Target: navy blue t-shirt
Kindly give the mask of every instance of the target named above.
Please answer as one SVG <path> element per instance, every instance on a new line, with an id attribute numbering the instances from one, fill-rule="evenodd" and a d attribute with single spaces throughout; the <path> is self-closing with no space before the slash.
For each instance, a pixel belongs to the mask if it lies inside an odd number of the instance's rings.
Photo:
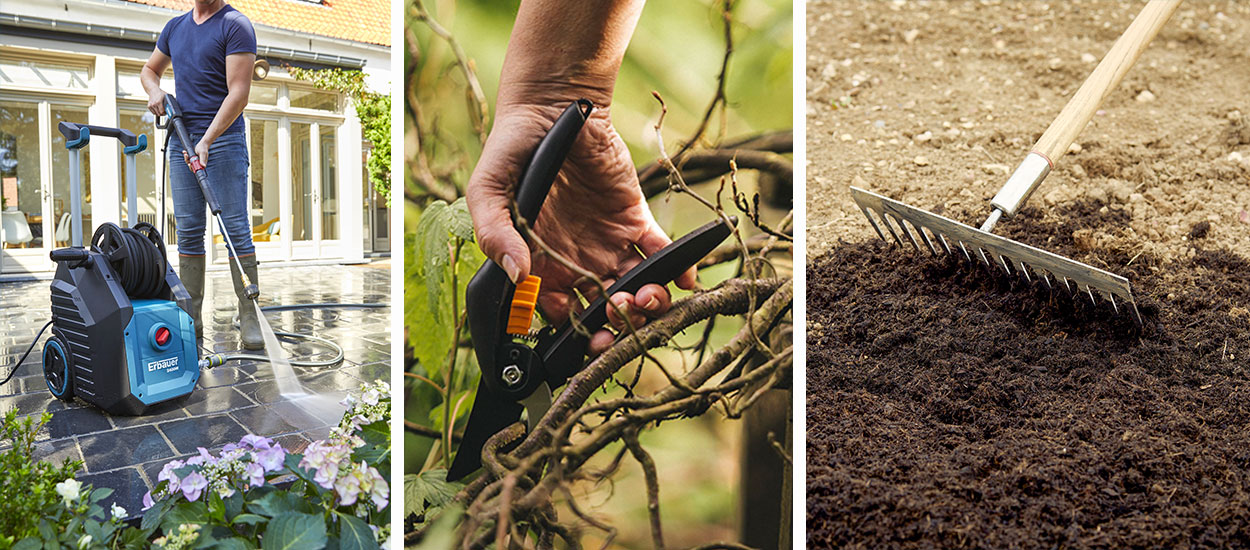
<path id="1" fill-rule="evenodd" d="M 256 53 L 256 41 L 254 29 L 247 17 L 230 5 L 226 5 L 198 26 L 191 11 L 174 18 L 166 24 L 157 41 L 157 49 L 171 58 L 174 70 L 176 94 L 188 131 L 198 136 L 207 130 L 228 93 L 226 74 L 226 56 L 237 53 Z M 240 115 L 225 132 L 244 132 L 244 120 Z"/>

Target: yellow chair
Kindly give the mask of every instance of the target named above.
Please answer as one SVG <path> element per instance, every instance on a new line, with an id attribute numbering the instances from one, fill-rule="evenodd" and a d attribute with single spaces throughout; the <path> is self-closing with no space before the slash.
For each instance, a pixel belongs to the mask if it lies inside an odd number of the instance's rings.
<path id="1" fill-rule="evenodd" d="M 275 240 L 279 240 L 277 237 L 280 229 L 279 218 L 276 217 L 252 228 L 252 236 L 253 242 L 269 242 Z M 219 234 L 214 235 L 214 243 L 219 244 L 224 244 L 224 238 Z"/>

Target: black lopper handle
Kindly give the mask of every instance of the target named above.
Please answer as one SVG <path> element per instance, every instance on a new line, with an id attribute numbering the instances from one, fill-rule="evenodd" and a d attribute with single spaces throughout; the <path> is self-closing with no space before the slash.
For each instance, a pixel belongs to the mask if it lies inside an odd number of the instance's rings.
<path id="1" fill-rule="evenodd" d="M 506 393 L 510 389 L 502 387 L 499 376 L 502 365 L 498 358 L 504 344 L 510 340 L 504 335 L 515 286 L 502 268 L 492 260 L 487 259 L 467 285 L 466 290 L 467 321 L 484 383 L 497 393 Z M 573 103 L 561 114 L 547 134 L 539 143 L 523 172 L 517 186 L 517 209 L 523 219 L 532 226 L 563 163 L 593 107 L 592 103 L 583 99 Z M 532 391 L 532 388 L 512 388 L 516 392 Z"/>
<path id="2" fill-rule="evenodd" d="M 702 259 L 731 234 L 738 218 L 730 216 L 728 220 L 719 219 L 703 225 L 647 258 L 628 272 L 606 290 L 605 294 L 594 301 L 573 321 L 568 321 L 556 333 L 544 357 L 544 364 L 547 370 L 549 387 L 557 387 L 581 369 L 589 341 L 589 336 L 607 323 L 607 300 L 614 294 L 621 292 L 635 293 L 647 284 L 666 284 L 679 276 Z"/>
<path id="3" fill-rule="evenodd" d="M 213 215 L 221 214 L 221 206 L 208 182 L 206 169 L 194 151 L 194 145 L 182 119 L 182 113 L 174 95 L 166 93 L 165 100 L 165 109 L 168 120 L 167 125 L 172 125 L 183 147 L 187 152 L 190 159 L 189 167 L 195 175 L 204 197 Z"/>

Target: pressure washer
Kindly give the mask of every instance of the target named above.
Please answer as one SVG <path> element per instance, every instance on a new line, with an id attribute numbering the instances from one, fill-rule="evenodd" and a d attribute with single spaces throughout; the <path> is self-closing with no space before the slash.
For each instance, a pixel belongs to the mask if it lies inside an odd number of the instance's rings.
<path id="1" fill-rule="evenodd" d="M 147 148 L 146 134 L 137 136 L 123 129 L 62 122 L 58 125 L 69 152 L 71 210 L 71 246 L 51 251 L 50 257 L 58 265 L 51 286 L 52 334 L 43 347 L 43 373 L 49 389 L 58 399 L 69 400 L 76 396 L 114 415 L 143 415 L 150 407 L 192 393 L 200 374 L 194 322 L 189 312 L 191 297 L 169 263 L 160 232 L 149 223 L 137 223 L 137 197 L 135 155 Z M 80 153 L 93 136 L 117 138 L 122 144 L 127 168 L 128 228 L 111 223 L 101 224 L 94 233 L 89 247 L 83 247 Z"/>
<path id="2" fill-rule="evenodd" d="M 71 211 L 71 244 L 49 253 L 57 268 L 51 287 L 52 320 L 45 324 L 16 365 L 22 365 L 49 326 L 53 332 L 43 347 L 42 366 L 47 387 L 56 398 L 70 402 L 75 396 L 113 415 L 143 415 L 160 404 L 189 395 L 194 390 L 202 369 L 212 369 L 233 360 L 274 361 L 272 356 L 248 354 L 210 354 L 201 358 L 191 311 L 191 297 L 170 264 L 160 231 L 154 225 L 137 221 L 137 195 L 135 155 L 147 149 L 148 138 L 123 129 L 62 122 L 57 127 L 64 136 L 69 156 Z M 127 227 L 105 222 L 94 232 L 89 247 L 83 246 L 80 153 L 94 135 L 120 140 L 126 164 L 126 184 L 128 204 Z M 229 250 L 231 260 L 238 263 L 234 242 L 221 217 L 221 209 L 201 159 L 187 146 L 188 162 Z M 309 335 L 275 331 L 274 336 L 318 342 L 335 352 L 331 360 L 289 361 L 292 366 L 325 367 L 342 363 L 344 350 L 333 341 Z M 157 128 L 172 129 L 184 146 L 193 143 L 182 119 L 182 112 L 174 96 L 167 95 L 164 102 L 167 120 Z M 260 311 L 323 308 L 382 308 L 388 303 L 330 304 L 266 306 Z M 245 296 L 258 306 L 259 287 L 238 267 L 245 280 Z M 0 384 L 5 384 L 16 371 L 16 366 Z M 159 219 L 166 219 L 162 200 Z"/>

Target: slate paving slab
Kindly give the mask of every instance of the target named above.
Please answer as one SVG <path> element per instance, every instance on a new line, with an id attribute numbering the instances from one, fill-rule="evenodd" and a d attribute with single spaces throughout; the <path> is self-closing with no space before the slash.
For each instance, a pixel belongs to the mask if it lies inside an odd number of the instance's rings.
<path id="1" fill-rule="evenodd" d="M 193 394 L 141 417 L 111 416 L 79 400 L 66 403 L 53 398 L 44 381 L 39 358 L 46 332 L 32 354 L 17 369 L 12 380 L 0 386 L 0 413 L 15 407 L 20 415 L 51 414 L 51 420 L 39 431 L 35 455 L 59 463 L 66 458 L 85 461 L 78 480 L 115 491 L 104 504 L 118 503 L 132 514 L 140 513 L 142 496 L 154 486 L 161 467 L 170 460 L 192 456 L 200 446 L 216 452 L 248 433 L 272 437 L 290 451 L 300 452 L 313 440 L 325 438 L 342 413 L 324 406 L 369 382 L 390 377 L 390 308 L 350 308 L 297 310 L 265 313 L 275 331 L 298 332 L 330 339 L 344 348 L 344 363 L 333 367 L 295 367 L 296 374 L 318 405 L 283 399 L 278 393 L 272 370 L 266 362 L 232 361 L 227 366 L 203 372 Z M 259 274 L 263 305 L 346 302 L 389 303 L 390 270 L 373 266 L 262 267 Z M 6 375 L 50 317 L 49 281 L 0 283 L 0 377 Z M 222 353 L 238 352 L 242 347 L 232 323 L 238 305 L 227 271 L 210 271 L 206 285 L 204 350 Z M 292 360 L 327 358 L 333 355 L 321 345 L 296 342 L 283 344 Z"/>

